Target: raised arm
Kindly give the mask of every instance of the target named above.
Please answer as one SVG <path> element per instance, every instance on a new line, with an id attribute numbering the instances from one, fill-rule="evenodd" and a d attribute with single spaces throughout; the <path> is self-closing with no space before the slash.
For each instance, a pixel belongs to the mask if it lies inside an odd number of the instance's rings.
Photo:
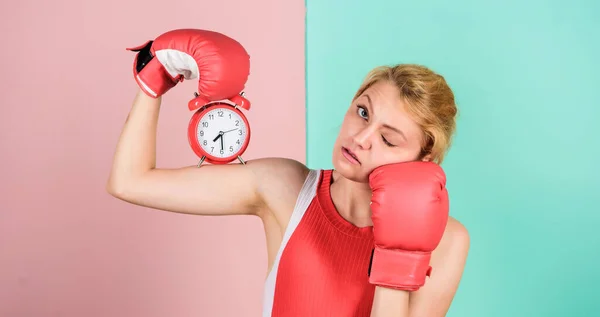
<path id="1" fill-rule="evenodd" d="M 183 213 L 209 215 L 238 214 L 260 214 L 266 207 L 264 192 L 273 192 L 266 189 L 272 181 L 264 175 L 281 168 L 281 164 L 273 164 L 272 159 L 250 161 L 245 165 L 238 164 L 193 166 L 174 169 L 156 169 L 156 131 L 162 96 L 182 80 L 198 80 L 198 96 L 187 106 L 191 110 L 215 100 L 240 98 L 239 94 L 244 87 L 249 71 L 249 56 L 243 47 L 235 40 L 217 32 L 193 29 L 179 29 L 167 32 L 148 42 L 131 50 L 137 53 L 133 63 L 134 77 L 140 89 L 136 96 L 116 148 L 113 164 L 106 190 L 115 197 L 134 204 L 164 210 Z"/>
<path id="2" fill-rule="evenodd" d="M 111 171 L 107 185 L 107 191 L 115 197 L 134 204 L 164 210 L 183 213 L 208 215 L 231 214 L 256 214 L 263 210 L 264 204 L 257 181 L 268 166 L 268 159 L 252 161 L 248 161 L 246 165 L 237 164 L 221 165 L 204 165 L 200 168 L 193 166 L 174 169 L 156 169 L 156 136 L 158 119 L 161 105 L 161 98 L 151 98 L 140 91 L 136 96 L 117 145 Z"/>

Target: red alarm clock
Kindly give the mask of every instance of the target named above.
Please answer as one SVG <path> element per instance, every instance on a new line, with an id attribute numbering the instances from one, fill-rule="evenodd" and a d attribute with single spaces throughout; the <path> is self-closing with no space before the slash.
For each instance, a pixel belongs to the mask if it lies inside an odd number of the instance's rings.
<path id="1" fill-rule="evenodd" d="M 197 99 L 191 100 L 189 106 L 190 109 L 198 109 L 191 118 L 188 128 L 188 140 L 194 152 L 200 159 L 198 167 L 205 161 L 212 164 L 226 164 L 238 159 L 243 165 L 245 163 L 241 156 L 247 148 L 249 143 L 251 134 L 249 122 L 247 118 L 241 109 L 250 110 L 250 103 L 244 96 L 244 92 L 229 99 L 207 103 L 198 108 Z"/>

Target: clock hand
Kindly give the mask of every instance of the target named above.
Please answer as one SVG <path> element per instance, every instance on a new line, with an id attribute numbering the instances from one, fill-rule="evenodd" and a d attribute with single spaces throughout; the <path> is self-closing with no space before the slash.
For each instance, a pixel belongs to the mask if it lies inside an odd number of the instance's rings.
<path id="1" fill-rule="evenodd" d="M 224 133 L 223 131 L 220 131 L 218 135 L 213 139 L 213 142 L 216 142 L 219 137 L 223 138 L 222 137 Z"/>
<path id="2" fill-rule="evenodd" d="M 221 151 L 225 150 L 224 149 L 224 140 L 222 134 L 221 135 Z"/>
<path id="3" fill-rule="evenodd" d="M 235 129 L 228 130 L 223 132 L 223 133 L 227 133 L 238 129 L 239 128 L 233 128 Z"/>

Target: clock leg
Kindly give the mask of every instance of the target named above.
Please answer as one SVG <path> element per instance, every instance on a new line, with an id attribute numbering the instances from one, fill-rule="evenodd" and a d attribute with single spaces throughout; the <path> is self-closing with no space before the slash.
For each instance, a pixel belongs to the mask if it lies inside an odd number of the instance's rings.
<path id="1" fill-rule="evenodd" d="M 198 169 L 199 168 L 206 158 L 206 156 L 202 156 L 202 157 L 197 165 Z"/>
<path id="2" fill-rule="evenodd" d="M 239 156 L 237 157 L 240 162 L 244 165 L 246 164 L 245 161 L 240 157 L 242 156 Z"/>

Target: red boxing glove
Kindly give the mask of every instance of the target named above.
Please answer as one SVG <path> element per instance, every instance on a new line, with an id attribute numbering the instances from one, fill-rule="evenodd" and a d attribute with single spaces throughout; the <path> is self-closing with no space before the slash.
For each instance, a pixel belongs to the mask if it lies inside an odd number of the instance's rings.
<path id="1" fill-rule="evenodd" d="M 184 80 L 199 79 L 197 97 L 189 103 L 190 110 L 197 109 L 209 102 L 218 100 L 231 99 L 235 102 L 248 102 L 239 95 L 242 91 L 248 78 L 250 65 L 249 55 L 241 44 L 233 39 L 217 32 L 197 29 L 178 29 L 167 32 L 140 46 L 127 49 L 137 53 L 133 64 L 133 71 L 135 79 L 142 91 L 151 97 L 156 98 L 164 94 L 178 83 Z"/>
<path id="2" fill-rule="evenodd" d="M 445 187 L 446 179 L 445 174 L 440 166 L 431 162 L 416 161 L 382 166 L 370 173 L 369 181 L 372 192 L 371 206 L 375 246 L 372 259 L 369 278 L 371 284 L 402 290 L 415 291 L 425 284 L 425 278 L 431 274 L 430 260 L 431 254 L 440 242 L 446 226 L 449 215 L 448 193 Z"/>

